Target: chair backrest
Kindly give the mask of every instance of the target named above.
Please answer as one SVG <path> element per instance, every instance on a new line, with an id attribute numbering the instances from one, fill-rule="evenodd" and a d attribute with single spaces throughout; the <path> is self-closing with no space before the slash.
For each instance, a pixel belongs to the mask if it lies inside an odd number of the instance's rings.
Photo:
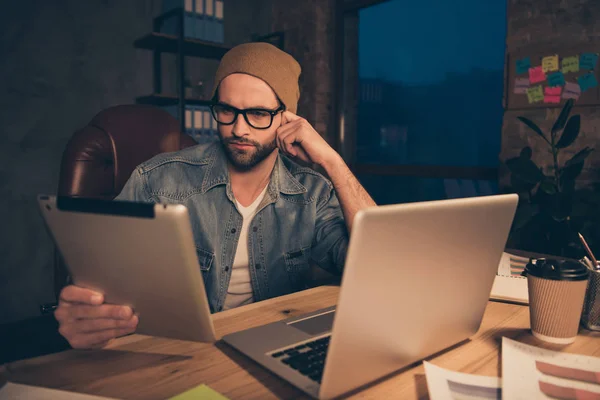
<path id="1" fill-rule="evenodd" d="M 197 144 L 192 138 L 181 132 L 178 121 L 166 111 L 156 107 L 144 105 L 121 105 L 106 109 L 97 114 L 85 127 L 74 133 L 67 145 L 62 157 L 59 181 L 58 196 L 85 197 L 111 200 L 117 196 L 137 165 L 160 153 L 176 151 Z"/>

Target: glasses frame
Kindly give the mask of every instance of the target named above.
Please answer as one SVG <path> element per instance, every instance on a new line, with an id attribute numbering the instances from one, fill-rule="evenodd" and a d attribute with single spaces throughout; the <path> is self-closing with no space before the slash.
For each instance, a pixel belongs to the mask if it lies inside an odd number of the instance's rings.
<path id="1" fill-rule="evenodd" d="M 246 123 L 254 129 L 260 130 L 264 130 L 268 129 L 272 126 L 274 117 L 279 113 L 286 110 L 285 106 L 282 103 L 277 109 L 273 110 L 261 108 L 257 108 L 239 109 L 228 104 L 216 102 L 209 105 L 211 112 L 214 119 L 220 124 L 228 126 L 228 125 L 232 125 L 237 121 L 239 114 L 242 114 Z M 256 127 L 250 122 L 248 118 L 247 113 L 253 111 L 258 111 L 265 112 L 269 113 L 271 117 L 269 125 L 265 127 Z M 234 117 L 232 121 L 228 123 L 220 122 L 217 117 L 214 108 L 216 106 L 222 106 L 231 109 L 234 113 Z"/>

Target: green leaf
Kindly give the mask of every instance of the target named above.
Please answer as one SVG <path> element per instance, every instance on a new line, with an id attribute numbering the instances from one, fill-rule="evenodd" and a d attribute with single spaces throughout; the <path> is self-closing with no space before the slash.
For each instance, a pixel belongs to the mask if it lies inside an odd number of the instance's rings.
<path id="1" fill-rule="evenodd" d="M 549 140 L 547 139 L 541 130 L 535 123 L 528 119 L 524 117 L 517 117 L 517 118 L 540 136 L 549 144 L 550 144 Z"/>
<path id="2" fill-rule="evenodd" d="M 586 146 L 585 148 L 581 150 L 577 153 L 569 160 L 565 163 L 565 167 L 575 164 L 583 163 L 584 161 L 594 149 Z"/>
<path id="3" fill-rule="evenodd" d="M 575 187 L 575 182 L 577 178 L 581 172 L 585 163 L 581 162 L 576 164 L 571 164 L 563 168 L 560 173 L 560 177 L 561 187 L 564 192 L 572 192 Z"/>
<path id="4" fill-rule="evenodd" d="M 558 142 L 556 145 L 557 148 L 566 148 L 574 142 L 578 136 L 580 131 L 580 115 L 573 115 L 568 121 Z"/>
<path id="5" fill-rule="evenodd" d="M 512 173 L 514 174 L 522 180 L 526 182 L 536 184 L 542 180 L 544 176 L 540 169 L 534 162 L 529 159 L 519 157 L 506 160 L 506 164 Z"/>
<path id="6" fill-rule="evenodd" d="M 547 180 L 540 183 L 540 189 L 544 191 L 546 193 L 550 195 L 552 195 L 556 193 L 557 191 L 556 185 L 550 181 Z"/>
<path id="7" fill-rule="evenodd" d="M 567 122 L 569 115 L 574 103 L 573 99 L 568 99 L 563 108 L 551 130 L 552 137 L 554 137 L 558 131 L 562 130 Z"/>
<path id="8" fill-rule="evenodd" d="M 522 149 L 520 153 L 520 157 L 523 158 L 527 159 L 531 159 L 532 155 L 532 149 L 528 146 Z"/>
<path id="9" fill-rule="evenodd" d="M 512 230 L 515 231 L 520 229 L 524 226 L 539 212 L 539 208 L 537 205 L 529 203 L 520 203 L 516 211 L 515 216 L 513 221 Z"/>

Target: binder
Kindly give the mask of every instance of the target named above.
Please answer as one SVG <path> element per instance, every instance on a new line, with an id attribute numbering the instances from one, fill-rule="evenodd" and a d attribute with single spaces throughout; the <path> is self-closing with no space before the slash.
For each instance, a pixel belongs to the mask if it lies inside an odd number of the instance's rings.
<path id="1" fill-rule="evenodd" d="M 193 137 L 196 142 L 201 143 L 201 137 L 203 118 L 201 107 L 195 107 L 194 112 L 194 119 L 193 117 L 194 128 L 195 132 Z"/>
<path id="2" fill-rule="evenodd" d="M 190 106 L 186 106 L 185 113 L 185 130 L 187 134 L 193 137 L 192 124 L 192 111 Z"/>
<path id="3" fill-rule="evenodd" d="M 215 37 L 214 32 L 215 31 L 214 26 L 215 22 L 214 11 L 215 0 L 205 0 L 205 31 L 204 29 L 205 35 L 204 34 L 205 40 L 213 42 L 215 41 Z"/>
<path id="4" fill-rule="evenodd" d="M 195 26 L 194 37 L 199 40 L 205 40 L 205 32 L 204 34 L 206 24 L 205 19 L 205 11 L 204 9 L 206 0 L 195 0 L 195 21 L 196 19 Z"/>
<path id="5" fill-rule="evenodd" d="M 194 10 L 194 4 L 196 0 L 163 0 L 163 13 L 179 8 L 183 8 L 183 23 L 184 37 L 194 38 L 196 31 L 196 20 Z M 174 16 L 164 21 L 160 32 L 177 36 L 178 34 L 178 18 Z"/>
<path id="6" fill-rule="evenodd" d="M 224 43 L 224 5 L 223 0 L 216 0 L 215 7 L 215 41 L 219 43 Z"/>
<path id="7" fill-rule="evenodd" d="M 211 123 L 212 118 L 209 107 L 203 106 L 203 125 L 204 129 L 203 131 L 204 137 L 208 140 L 209 140 L 211 136 L 211 132 L 212 128 Z"/>

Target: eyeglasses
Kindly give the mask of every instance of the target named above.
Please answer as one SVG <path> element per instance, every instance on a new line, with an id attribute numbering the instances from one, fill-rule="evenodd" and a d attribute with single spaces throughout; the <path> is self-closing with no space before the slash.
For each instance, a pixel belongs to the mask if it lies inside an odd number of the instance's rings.
<path id="1" fill-rule="evenodd" d="M 237 119 L 239 114 L 242 114 L 246 122 L 252 127 L 256 129 L 267 129 L 271 127 L 274 116 L 285 109 L 285 105 L 280 105 L 277 109 L 273 110 L 258 108 L 240 109 L 221 103 L 217 103 L 210 106 L 212 114 L 217 122 L 224 125 L 232 125 Z"/>

